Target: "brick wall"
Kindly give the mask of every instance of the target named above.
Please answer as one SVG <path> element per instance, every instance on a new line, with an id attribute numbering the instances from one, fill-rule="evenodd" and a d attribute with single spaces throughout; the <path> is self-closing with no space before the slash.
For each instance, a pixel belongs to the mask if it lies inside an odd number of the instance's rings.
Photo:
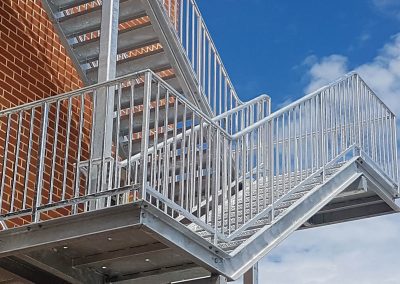
<path id="1" fill-rule="evenodd" d="M 83 85 L 80 79 L 65 51 L 48 17 L 39 0 L 1 0 L 0 5 L 0 109 L 2 110 L 79 88 Z M 15 153 L 18 124 L 17 116 L 11 117 L 11 125 L 8 148 L 8 162 L 3 166 L 6 125 L 6 118 L 2 117 L 0 123 L 0 173 L 6 167 L 4 180 L 2 214 L 7 212 L 12 201 L 15 209 L 22 208 L 22 199 L 25 177 L 27 146 L 29 142 L 30 114 L 24 112 L 21 128 L 20 156 L 15 167 Z M 32 135 L 32 156 L 30 166 L 31 171 L 35 171 L 40 129 L 40 109 L 37 109 L 34 119 L 35 126 Z M 33 192 L 36 176 L 28 175 L 28 194 L 27 203 L 32 205 Z M 46 155 L 45 184 L 49 184 L 51 155 Z M 59 171 L 63 162 L 61 153 L 66 141 L 59 141 L 60 149 L 60 157 L 57 157 L 57 170 Z M 55 192 L 60 189 L 63 173 L 56 171 Z M 29 215 L 24 220 L 18 219 L 11 220 L 7 225 L 12 226 L 31 221 Z M 14 187 L 16 191 L 15 200 L 11 199 L 10 194 L 14 177 L 17 183 Z M 54 130 L 54 121 L 50 121 L 49 133 L 50 141 Z M 66 123 L 61 120 L 59 128 L 60 132 L 65 133 Z M 74 111 L 78 111 L 80 107 L 79 102 L 74 102 Z M 50 111 L 50 120 L 54 119 L 54 106 Z M 68 165 L 68 175 L 71 176 L 72 165 Z M 61 113 L 66 112 L 66 106 L 61 105 Z M 74 147 L 74 136 L 71 147 Z M 51 153 L 50 145 L 47 152 Z M 72 185 L 68 179 L 68 186 Z M 62 209 L 57 212 L 62 214 Z M 72 135 L 76 135 L 75 130 Z M 51 217 L 50 215 L 42 218 Z"/>
<path id="2" fill-rule="evenodd" d="M 83 84 L 65 51 L 46 12 L 43 8 L 40 0 L 1 0 L 0 5 L 0 111 L 80 88 Z M 1 214 L 5 214 L 34 206 L 34 201 L 37 177 L 42 108 L 38 107 L 33 113 L 26 111 L 21 113 L 22 125 L 18 124 L 19 116 L 15 114 L 9 117 L 0 116 L 0 183 L 4 180 L 0 198 L 2 202 L 0 206 Z M 50 106 L 49 125 L 47 132 L 45 163 L 43 174 L 43 202 L 48 202 L 52 191 L 52 202 L 60 200 L 63 190 L 68 198 L 74 194 L 73 190 L 75 179 L 75 170 L 74 165 L 77 155 L 79 115 L 81 108 L 85 109 L 83 118 L 85 122 L 81 155 L 83 160 L 89 156 L 90 137 L 91 105 L 90 99 L 86 97 L 83 106 L 78 98 L 71 101 L 72 106 L 71 129 L 68 147 L 66 144 L 68 101 L 61 102 L 59 112 L 61 118 L 57 126 L 58 135 L 55 149 L 56 124 L 55 120 L 57 108 L 55 103 Z M 47 219 L 68 214 L 72 207 L 67 207 L 41 213 L 41 219 Z M 127 57 L 134 57 L 152 50 L 162 48 L 158 43 L 150 46 L 127 52 Z M 146 24 L 149 20 L 147 16 L 133 21 L 125 22 L 120 25 L 120 30 Z M 8 227 L 18 226 L 32 221 L 31 215 L 25 217 L 11 219 L 6 222 Z M 175 1 L 172 0 L 171 19 L 177 24 L 175 9 Z M 6 147 L 7 118 L 11 121 L 8 134 L 9 142 Z M 172 70 L 162 71 L 161 76 L 171 76 Z M 19 128 L 21 134 L 19 145 L 17 145 L 17 134 Z M 96 37 L 97 33 L 91 33 L 89 37 Z M 29 158 L 28 144 L 32 150 Z M 81 195 L 85 190 L 81 185 Z M 25 174 L 28 168 L 30 173 Z M 7 161 L 3 163 L 6 155 Z M 166 6 L 171 2 L 166 1 Z M 67 170 L 63 171 L 66 164 Z"/>

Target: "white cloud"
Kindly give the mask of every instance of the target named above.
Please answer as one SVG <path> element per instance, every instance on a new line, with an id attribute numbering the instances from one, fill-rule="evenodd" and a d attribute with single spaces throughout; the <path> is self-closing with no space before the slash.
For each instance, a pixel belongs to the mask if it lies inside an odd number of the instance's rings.
<path id="1" fill-rule="evenodd" d="M 305 90 L 308 93 L 316 90 L 323 86 L 324 86 L 346 73 L 347 73 L 347 58 L 343 56 L 339 55 L 331 55 L 323 58 L 319 61 L 313 63 L 309 71 L 309 75 L 311 79 L 309 84 Z M 307 57 L 305 61 L 306 64 L 310 62 L 311 57 Z M 315 61 L 315 56 L 311 58 Z"/>
<path id="2" fill-rule="evenodd" d="M 376 9 L 382 13 L 395 19 L 400 20 L 400 1 L 396 0 L 372 0 L 371 2 Z"/>
<path id="3" fill-rule="evenodd" d="M 357 72 L 363 77 L 372 88 L 396 114 L 400 114 L 400 41 L 400 34 L 398 34 L 393 37 L 391 42 L 384 46 L 379 55 L 370 63 L 365 64 L 357 68 Z"/>
<path id="4" fill-rule="evenodd" d="M 392 284 L 399 283 L 399 276 L 394 272 L 398 270 L 398 257 L 400 250 L 394 245 L 397 241 L 400 231 L 400 215 L 388 216 L 307 230 L 296 232 L 271 253 L 260 265 L 260 284 L 268 283 L 279 284 L 329 284 L 333 283 L 350 284 L 358 283 L 369 284 Z M 273 261 L 277 257 L 281 261 Z"/>
<path id="5" fill-rule="evenodd" d="M 400 283 L 400 277 L 397 272 L 399 268 L 400 248 L 397 244 L 400 234 L 400 214 L 392 215 L 329 226 L 296 232 L 268 255 L 260 264 L 260 284 L 330 284 L 334 283 L 349 284 L 359 283 L 368 284 L 391 284 Z M 386 104 L 396 113 L 400 116 L 400 34 L 393 37 L 379 52 L 375 59 L 356 68 L 356 70 Z M 310 67 L 308 75 L 310 82 L 304 91 L 310 92 L 327 84 L 348 72 L 348 59 L 340 55 L 332 55 L 319 59 L 312 55 L 303 62 Z M 389 4 L 389 0 L 379 2 Z"/>
<path id="6" fill-rule="evenodd" d="M 380 50 L 378 56 L 371 62 L 361 65 L 355 69 L 367 83 L 377 94 L 396 114 L 400 114 L 400 33 L 392 37 L 391 41 Z M 310 81 L 305 90 L 308 93 L 328 84 L 334 80 L 345 74 L 349 71 L 347 58 L 341 55 L 331 55 L 318 60 L 310 65 L 309 75 Z"/>

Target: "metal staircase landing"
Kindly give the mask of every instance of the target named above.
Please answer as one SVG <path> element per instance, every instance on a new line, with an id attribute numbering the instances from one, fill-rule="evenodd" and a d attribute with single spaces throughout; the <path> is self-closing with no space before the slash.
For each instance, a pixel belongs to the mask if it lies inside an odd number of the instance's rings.
<path id="1" fill-rule="evenodd" d="M 216 246 L 145 201 L 138 202 L 38 223 L 10 230 L 0 232 L 1 245 L 0 257 L 12 256 L 33 266 L 49 272 L 71 283 L 140 283 L 169 283 L 173 281 L 209 276 L 213 274 L 223 275 L 230 279 L 235 279 L 248 270 L 252 264 L 248 259 L 258 260 L 281 242 L 296 229 L 320 225 L 397 212 L 399 209 L 390 197 L 393 191 L 393 184 L 386 179 L 383 173 L 374 169 L 372 164 L 361 157 L 355 157 L 332 172 L 325 182 L 308 189 L 305 194 L 292 202 L 290 209 L 285 212 L 270 225 L 258 224 L 258 231 L 249 238 L 243 237 L 246 232 L 227 246 L 221 245 Z M 255 226 L 246 231 L 254 231 Z"/>

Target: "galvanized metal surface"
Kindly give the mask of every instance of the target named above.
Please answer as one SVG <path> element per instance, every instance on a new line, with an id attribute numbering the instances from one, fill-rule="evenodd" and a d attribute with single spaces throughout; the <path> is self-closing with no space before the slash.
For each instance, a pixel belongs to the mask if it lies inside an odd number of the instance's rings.
<path id="1" fill-rule="evenodd" d="M 59 21 L 58 27 L 69 41 L 89 79 L 103 83 L 0 112 L 0 126 L 5 134 L 1 156 L 0 213 L 3 240 L 0 250 L 2 256 L 38 249 L 42 250 L 64 242 L 75 245 L 74 267 L 85 269 L 94 266 L 103 276 L 109 272 L 109 280 L 142 279 L 141 266 L 135 271 L 127 264 L 133 258 L 144 258 L 143 254 L 156 254 L 163 259 L 154 267 L 165 267 L 173 262 L 170 270 L 164 272 L 176 278 L 174 271 L 198 269 L 194 262 L 211 271 L 235 279 L 245 272 L 289 234 L 300 227 L 310 227 L 399 211 L 394 199 L 399 195 L 395 116 L 355 72 L 271 114 L 270 97 L 264 95 L 245 103 L 238 98 L 194 0 L 174 1 L 121 0 L 121 14 L 118 10 L 119 1 L 111 0 L 100 2 L 57 0 L 46 6 Z M 76 240 L 85 236 L 126 229 L 138 230 L 139 226 L 157 242 L 142 248 L 136 246 L 90 254 L 88 243 L 81 245 Z M 114 221 L 109 215 L 125 208 L 141 199 L 148 208 L 137 214 Z M 148 14 L 152 23 L 116 35 L 119 22 L 139 18 Z M 127 58 L 123 56 L 128 49 L 160 42 L 164 47 L 143 56 Z M 68 218 L 68 225 L 61 219 L 49 221 L 51 225 L 43 235 L 42 221 L 50 216 Z M 169 84 L 153 72 L 175 68 L 175 75 L 166 78 Z M 175 262 L 167 258 L 172 249 L 185 257 Z M 31 227 L 5 228 L 12 220 L 13 224 L 29 223 Z M 13 170 L 12 178 L 6 178 L 8 164 Z M 253 272 L 248 272 L 248 281 L 255 282 Z M 77 221 L 86 220 L 87 226 L 80 228 Z M 69 273 L 58 270 L 62 278 Z M 132 71 L 136 73 L 113 79 Z M 112 263 L 120 259 L 118 268 Z M 25 261 L 35 261 L 27 255 Z M 102 37 L 98 38 L 100 23 Z"/>

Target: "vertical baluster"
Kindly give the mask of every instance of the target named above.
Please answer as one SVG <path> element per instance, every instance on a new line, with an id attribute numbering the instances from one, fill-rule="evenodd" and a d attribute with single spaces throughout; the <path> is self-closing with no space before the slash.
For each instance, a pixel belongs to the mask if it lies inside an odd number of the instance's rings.
<path id="1" fill-rule="evenodd" d="M 40 128 L 41 130 L 39 147 L 39 151 L 36 177 L 37 177 L 36 183 L 36 187 L 34 195 L 34 205 L 32 209 L 32 221 L 36 223 L 40 221 L 40 211 L 37 210 L 42 204 L 43 175 L 45 163 L 47 136 L 48 122 L 49 106 L 47 102 L 42 105 L 42 115 Z"/>
<path id="2" fill-rule="evenodd" d="M 169 90 L 166 90 L 165 106 L 164 137 L 164 151 L 163 155 L 164 161 L 163 176 L 164 182 L 162 192 L 163 196 L 167 198 L 168 200 L 168 195 L 169 173 L 169 161 L 170 157 L 169 144 L 167 143 L 169 128 L 169 111 L 170 97 Z M 164 212 L 167 213 L 167 207 L 165 203 L 164 206 Z M 157 83 L 158 86 L 160 86 L 160 83 Z"/>
<path id="3" fill-rule="evenodd" d="M 121 108 L 121 100 L 123 84 L 121 82 L 118 86 L 117 94 L 116 111 L 115 126 L 114 130 L 115 136 L 115 147 L 114 174 L 114 187 L 118 189 L 121 185 L 120 184 L 120 179 L 119 174 L 120 176 L 119 161 L 119 153 L 121 145 L 120 144 L 120 140 Z M 130 159 L 132 158 L 128 156 L 128 163 L 131 163 Z"/>
<path id="4" fill-rule="evenodd" d="M 175 202 L 176 204 L 175 195 L 175 189 L 177 181 L 176 175 L 177 157 L 177 138 L 178 132 L 177 134 L 178 122 L 178 99 L 176 96 L 174 99 L 174 115 L 173 136 L 173 151 L 172 156 L 173 154 L 172 167 L 171 171 L 172 175 L 172 185 L 171 198 L 174 204 Z M 171 216 L 174 216 L 174 212 L 172 209 Z"/>
<path id="5" fill-rule="evenodd" d="M 74 188 L 74 196 L 75 198 L 79 197 L 80 177 L 80 172 L 79 174 L 80 166 L 81 153 L 82 145 L 83 128 L 84 120 L 84 112 L 85 108 L 84 103 L 84 95 L 82 94 L 79 96 L 80 100 L 79 123 L 78 138 L 78 145 L 76 163 L 75 173 Z M 77 205 L 74 205 L 73 210 L 74 215 L 77 211 Z"/>
<path id="6" fill-rule="evenodd" d="M 268 128 L 268 134 L 270 147 L 269 152 L 269 204 L 271 207 L 271 209 L 269 217 L 269 221 L 271 224 L 274 218 L 274 192 L 279 189 L 278 188 L 278 179 L 279 171 L 277 167 L 276 166 L 274 171 L 274 166 L 278 159 L 274 159 L 274 152 L 278 154 L 278 136 L 276 136 L 276 144 L 274 143 L 274 139 L 273 134 L 274 136 L 275 119 L 271 119 L 269 123 Z M 274 187 L 274 175 L 276 178 L 276 187 Z M 274 148 L 274 144 L 276 145 Z"/>
<path id="7" fill-rule="evenodd" d="M 288 192 L 291 188 L 292 184 L 291 178 L 292 180 L 292 173 L 291 175 L 292 168 L 291 170 L 292 156 L 291 150 L 292 144 L 292 120 L 293 118 L 292 117 L 293 109 L 292 109 L 288 111 L 288 118 L 287 122 L 288 126 L 288 131 L 287 150 L 287 162 L 286 160 L 287 165 L 288 187 Z"/>
<path id="8" fill-rule="evenodd" d="M 218 210 L 219 210 L 218 201 L 219 184 L 220 176 L 219 168 L 220 160 L 219 161 L 220 153 L 220 135 L 219 130 L 216 130 L 215 136 L 215 153 L 213 159 L 213 167 L 214 177 L 213 182 L 214 186 L 212 187 L 213 191 L 212 193 L 213 199 L 213 206 L 212 210 L 213 212 L 213 216 L 212 225 L 215 229 L 213 242 L 216 244 L 218 243 L 217 232 L 218 234 L 218 217 L 219 219 Z"/>
<path id="9" fill-rule="evenodd" d="M 189 41 L 190 35 L 189 37 L 190 27 L 189 29 L 190 23 L 189 17 L 190 15 L 190 0 L 187 0 L 186 3 L 186 22 L 185 20 L 186 26 L 185 24 L 186 32 L 186 44 L 185 48 L 187 56 L 189 56 L 189 49 L 190 51 Z"/>
<path id="10" fill-rule="evenodd" d="M 198 194 L 197 213 L 197 217 L 200 218 L 201 216 L 201 207 L 203 192 L 202 194 L 203 176 L 203 159 L 204 143 L 204 139 L 203 126 L 204 122 L 203 118 L 200 118 L 199 121 L 200 130 L 199 139 L 199 143 L 198 147 L 199 151 L 199 167 L 197 177 L 198 175 L 198 191 L 197 196 Z"/>
<path id="11" fill-rule="evenodd" d="M 23 209 L 26 209 L 27 201 L 27 197 L 29 182 L 30 168 L 32 149 L 32 139 L 34 127 L 35 109 L 36 108 L 32 108 L 30 112 L 29 133 L 27 152 L 26 163 L 25 175 L 24 179 L 25 179 L 24 185 L 23 202 Z M 4 183 L 4 181 L 2 181 L 2 186 Z M 0 200 L 2 200 L 1 196 Z M 2 164 L 5 165 L 5 163 Z M 1 205 L 0 208 L 1 210 Z"/>
<path id="12" fill-rule="evenodd" d="M 60 113 L 60 100 L 57 100 L 56 107 L 55 121 L 54 134 L 53 146 L 52 153 L 51 172 L 50 179 L 50 184 L 49 199 L 48 203 L 51 204 L 53 200 L 54 180 L 56 163 L 57 151 L 59 125 Z M 78 164 L 76 168 L 79 168 Z"/>
<path id="13" fill-rule="evenodd" d="M 94 134 L 95 126 L 94 128 L 95 122 L 95 115 L 97 111 L 96 107 L 97 103 L 97 92 L 95 89 L 92 94 L 92 100 L 91 98 L 92 104 L 92 109 L 91 116 L 92 114 L 91 124 L 90 145 L 90 149 L 88 165 L 87 178 L 87 183 L 86 190 L 85 194 L 89 194 L 93 185 L 92 184 L 92 177 L 93 173 L 92 173 L 94 150 L 94 145 L 95 143 L 94 138 Z M 87 207 L 87 210 L 90 210 L 91 204 L 89 201 L 88 203 L 86 203 L 85 207 Z"/>
<path id="14" fill-rule="evenodd" d="M 17 194 L 16 189 L 17 176 L 18 172 L 19 155 L 20 151 L 21 133 L 22 121 L 23 115 L 23 111 L 21 111 L 17 113 L 18 120 L 17 121 L 17 134 L 16 132 L 17 137 L 15 147 L 14 161 L 14 165 L 12 181 L 11 201 L 10 206 L 10 212 L 14 212 L 14 205 L 16 194 Z"/>
<path id="15" fill-rule="evenodd" d="M 196 204 L 195 200 L 196 194 L 196 170 L 197 142 L 197 132 L 195 128 L 196 122 L 196 116 L 194 111 L 192 112 L 191 125 L 191 144 L 192 142 L 191 149 L 191 161 L 187 164 L 191 165 L 188 169 L 188 173 L 191 177 L 190 181 L 191 181 L 190 185 L 191 199 L 191 203 L 190 208 L 192 213 L 193 212 L 195 204 Z"/>
<path id="16" fill-rule="evenodd" d="M 72 109 L 72 102 L 70 97 L 67 102 L 68 105 L 67 110 L 67 122 L 66 120 L 67 126 L 66 130 L 65 143 L 65 150 L 63 170 L 63 182 L 61 200 L 65 200 L 66 194 L 66 182 L 68 174 L 68 163 L 70 152 L 69 153 L 70 137 L 71 129 Z"/>
<path id="17" fill-rule="evenodd" d="M 5 178 L 8 160 L 9 142 L 10 135 L 11 119 L 11 114 L 7 114 L 6 118 L 7 122 L 7 126 L 6 131 L 4 146 L 3 147 L 4 151 L 2 167 L 2 177 L 0 187 L 0 210 L 1 208 L 0 214 L 5 209 L 3 203 L 5 182 Z M 35 204 L 33 204 L 33 207 L 35 207 Z"/>
<path id="18" fill-rule="evenodd" d="M 132 170 L 132 164 L 130 160 L 133 154 L 132 151 L 133 135 L 134 113 L 135 111 L 136 113 L 135 106 L 135 92 L 136 82 L 133 78 L 130 82 L 130 91 L 127 95 L 129 96 L 129 109 L 128 107 L 129 114 L 128 137 L 128 154 L 127 175 L 127 179 L 126 183 L 129 184 L 133 181 L 131 181 L 132 177 L 131 178 Z M 150 91 L 151 90 L 151 86 L 146 86 L 146 81 L 145 83 L 145 89 L 143 90 L 143 94 L 144 102 L 146 101 L 147 103 L 147 95 L 151 96 L 150 93 L 145 93 Z M 145 117 L 143 112 L 143 122 Z M 142 139 L 144 134 L 142 131 Z M 148 81 L 147 83 L 151 84 L 151 80 L 150 83 Z M 142 198 L 146 198 L 143 195 Z M 142 163 L 142 167 L 144 166 Z M 144 184 L 141 185 L 144 186 Z"/>
<path id="19" fill-rule="evenodd" d="M 183 107 L 183 112 L 182 133 L 181 152 L 180 159 L 181 163 L 180 174 L 180 193 L 181 199 L 180 197 L 181 204 L 179 206 L 184 207 L 185 201 L 185 197 L 186 195 L 184 190 L 185 182 L 185 175 L 184 168 L 185 170 L 185 165 L 186 149 L 185 151 L 186 143 L 186 115 L 187 117 L 186 110 L 187 112 L 185 104 Z"/>
<path id="20" fill-rule="evenodd" d="M 142 191 L 141 193 L 141 197 L 144 201 L 146 198 L 147 176 L 147 168 L 149 160 L 148 159 L 149 137 L 150 131 L 149 127 L 150 119 L 150 105 L 152 86 L 152 72 L 145 72 L 144 90 L 143 113 L 142 135 L 141 144 L 141 159 L 140 163 L 141 167 L 139 176 L 142 177 L 141 183 L 141 187 Z M 130 144 L 132 138 L 130 136 Z"/>
<path id="21" fill-rule="evenodd" d="M 211 143 L 213 141 L 215 142 L 212 137 L 212 129 L 211 125 L 207 125 L 206 127 L 207 131 L 207 155 L 206 160 L 207 158 L 206 171 L 206 176 L 207 174 L 206 181 L 206 204 L 205 217 L 205 221 L 207 224 L 211 221 L 209 219 L 210 209 L 211 187 L 211 178 L 213 170 L 212 167 L 212 151 L 214 150 L 212 146 L 216 144 Z"/>

